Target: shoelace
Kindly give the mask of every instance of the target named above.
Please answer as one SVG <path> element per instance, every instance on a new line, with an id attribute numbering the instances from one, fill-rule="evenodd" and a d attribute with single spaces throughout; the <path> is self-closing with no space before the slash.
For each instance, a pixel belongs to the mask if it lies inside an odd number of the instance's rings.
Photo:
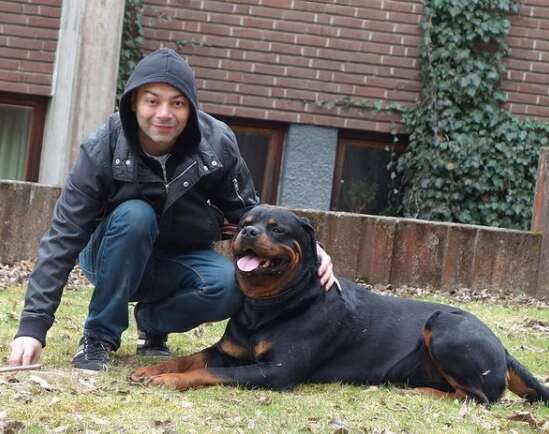
<path id="1" fill-rule="evenodd" d="M 83 350 L 84 354 L 86 360 L 104 360 L 105 356 L 109 349 L 105 344 L 93 338 L 87 337 L 89 336 L 84 336 L 83 346 Z"/>

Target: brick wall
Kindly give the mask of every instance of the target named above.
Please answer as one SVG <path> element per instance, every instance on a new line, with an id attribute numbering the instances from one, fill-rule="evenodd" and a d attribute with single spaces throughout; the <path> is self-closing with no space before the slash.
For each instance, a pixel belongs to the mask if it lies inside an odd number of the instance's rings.
<path id="1" fill-rule="evenodd" d="M 62 0 L 0 0 L 0 91 L 16 92 L 34 95 L 49 95 L 50 93 L 60 19 Z"/>
<path id="2" fill-rule="evenodd" d="M 175 47 L 176 41 L 193 41 L 181 49 L 197 73 L 201 104 L 206 111 L 217 114 L 269 120 L 381 131 L 390 131 L 390 121 L 398 118 L 388 114 L 366 115 L 355 110 L 329 109 L 318 106 L 323 101 L 334 101 L 339 97 L 347 96 L 413 103 L 419 91 L 417 60 L 420 33 L 421 1 L 351 0 L 340 2 L 289 0 L 241 0 L 232 2 L 212 0 L 146 0 L 146 49 L 154 49 L 161 45 Z"/>
<path id="3" fill-rule="evenodd" d="M 503 84 L 503 88 L 507 91 L 509 99 L 508 104 L 513 113 L 533 119 L 549 120 L 549 0 L 522 0 L 519 16 L 514 16 L 512 20 L 512 29 L 508 41 L 511 51 L 510 57 L 507 61 L 508 68 L 507 77 Z"/>
<path id="4" fill-rule="evenodd" d="M 349 0 L 342 2 L 291 0 L 241 0 L 229 2 L 218 0 L 146 0 L 146 48 L 151 50 L 161 45 L 176 47 L 176 40 L 188 43 L 180 48 L 196 71 L 203 108 L 211 113 L 251 118 L 387 132 L 397 116 L 319 107 L 320 101 L 332 101 L 343 96 L 413 104 L 419 93 L 418 54 L 421 33 L 418 25 L 422 11 L 421 0 Z M 513 52 L 507 62 L 509 69 L 508 76 L 503 84 L 510 97 L 509 106 L 515 114 L 549 120 L 549 3 L 545 0 L 523 0 L 519 16 L 512 17 L 512 32 L 508 40 Z"/>

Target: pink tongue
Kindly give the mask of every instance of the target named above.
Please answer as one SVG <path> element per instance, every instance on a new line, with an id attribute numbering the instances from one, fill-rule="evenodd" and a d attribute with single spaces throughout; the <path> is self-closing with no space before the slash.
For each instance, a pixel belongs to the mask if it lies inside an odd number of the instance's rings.
<path id="1" fill-rule="evenodd" d="M 243 271 L 248 272 L 254 270 L 259 267 L 260 263 L 260 259 L 258 257 L 250 255 L 248 255 L 241 258 L 237 261 L 237 265 L 240 270 Z"/>

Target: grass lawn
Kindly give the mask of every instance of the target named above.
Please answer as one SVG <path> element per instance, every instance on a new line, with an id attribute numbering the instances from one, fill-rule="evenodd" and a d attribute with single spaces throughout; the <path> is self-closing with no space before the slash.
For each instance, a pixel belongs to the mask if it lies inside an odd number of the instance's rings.
<path id="1" fill-rule="evenodd" d="M 55 432 L 162 433 L 254 432 L 261 433 L 362 433 L 442 433 L 510 433 L 549 432 L 549 408 L 539 404 L 531 405 L 508 393 L 501 402 L 489 408 L 456 400 L 445 400 L 394 387 L 361 387 L 337 384 L 323 385 L 303 385 L 290 392 L 276 392 L 219 386 L 182 393 L 159 388 L 130 385 L 127 379 L 130 370 L 147 362 L 134 356 L 136 331 L 133 323 L 124 335 L 122 347 L 114 356 L 113 366 L 108 372 L 88 376 L 71 369 L 70 363 L 80 335 L 91 290 L 87 288 L 66 291 L 54 325 L 48 336 L 48 344 L 42 357 L 42 370 L 0 374 L 0 432 L 49 433 Z M 492 303 L 477 301 L 462 303 L 440 295 L 433 294 L 423 297 L 429 300 L 454 304 L 472 312 L 488 323 L 505 344 L 509 351 L 543 381 L 549 381 L 549 311 L 547 307 L 503 301 Z M 0 350 L 1 364 L 5 364 L 9 350 L 9 345 L 16 329 L 24 293 L 21 286 L 0 290 Z M 224 322 L 203 326 L 184 334 L 171 336 L 169 344 L 176 354 L 189 353 L 215 342 L 222 334 Z"/>

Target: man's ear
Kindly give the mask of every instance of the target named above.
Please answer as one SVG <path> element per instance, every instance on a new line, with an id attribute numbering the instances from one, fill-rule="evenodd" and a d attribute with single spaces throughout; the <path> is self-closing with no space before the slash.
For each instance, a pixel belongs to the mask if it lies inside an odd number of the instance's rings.
<path id="1" fill-rule="evenodd" d="M 317 243 L 314 229 L 308 219 L 301 217 L 299 219 L 302 227 L 307 235 L 309 248 L 311 256 L 317 265 L 319 261 L 317 253 Z"/>

